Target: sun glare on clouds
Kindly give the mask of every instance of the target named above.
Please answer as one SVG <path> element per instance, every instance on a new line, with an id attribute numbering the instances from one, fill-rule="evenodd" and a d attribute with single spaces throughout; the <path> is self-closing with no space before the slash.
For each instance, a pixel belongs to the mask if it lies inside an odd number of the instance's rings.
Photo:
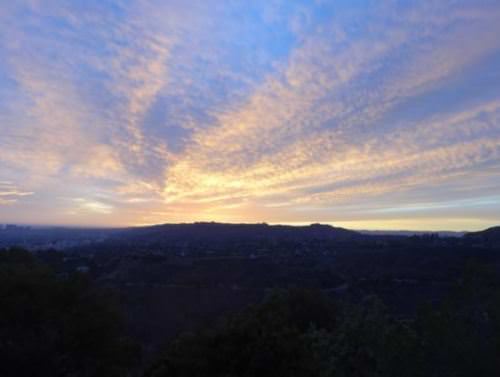
<path id="1" fill-rule="evenodd" d="M 66 3 L 15 2 L 0 11 L 0 182 L 0 218 L 0 222 L 49 223 L 80 225 L 125 225 L 204 220 L 213 221 L 291 223 L 324 222 L 358 228 L 475 229 L 499 223 L 500 204 L 491 193 L 500 190 L 500 39 L 500 5 L 490 1 L 452 1 L 370 2 L 362 6 L 347 2 L 281 1 L 229 2 L 216 6 L 197 0 L 182 2 L 131 2 L 98 1 Z M 470 203 L 459 211 L 443 202 Z M 488 207 L 480 204 L 490 197 Z"/>

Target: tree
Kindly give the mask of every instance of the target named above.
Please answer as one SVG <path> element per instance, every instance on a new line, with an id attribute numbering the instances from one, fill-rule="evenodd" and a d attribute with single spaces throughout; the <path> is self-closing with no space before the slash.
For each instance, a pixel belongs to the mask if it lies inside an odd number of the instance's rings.
<path id="1" fill-rule="evenodd" d="M 85 276 L 73 275 L 66 279 L 60 279 L 49 269 L 40 263 L 28 252 L 17 249 L 0 251 L 0 375 L 5 377 L 40 376 L 124 376 L 137 359 L 138 349 L 123 333 L 122 322 L 116 306 L 111 296 L 95 288 Z"/>
<path id="2" fill-rule="evenodd" d="M 244 312 L 225 321 L 216 328 L 180 337 L 167 349 L 164 356 L 146 375 L 152 377 L 174 376 L 178 377 L 215 376 L 221 377 L 238 376 L 259 376 L 263 377 L 286 376 L 314 376 L 318 374 L 317 366 L 313 363 L 306 333 L 312 327 L 331 329 L 335 324 L 335 305 L 327 298 L 319 293 L 302 290 L 276 291 L 261 304 L 250 308 Z"/>

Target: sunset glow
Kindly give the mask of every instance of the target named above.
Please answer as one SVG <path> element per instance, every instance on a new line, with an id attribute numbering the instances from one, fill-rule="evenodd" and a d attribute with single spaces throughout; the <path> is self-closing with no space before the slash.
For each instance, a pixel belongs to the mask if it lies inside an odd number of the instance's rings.
<path id="1" fill-rule="evenodd" d="M 360 229 L 479 230 L 500 223 L 500 3 L 496 1 L 330 1 L 326 0 L 188 1 L 88 1 L 29 0 L 4 2 L 0 8 L 0 222 L 110 226 L 201 221 L 285 223 L 296 224 L 319 222 Z"/>

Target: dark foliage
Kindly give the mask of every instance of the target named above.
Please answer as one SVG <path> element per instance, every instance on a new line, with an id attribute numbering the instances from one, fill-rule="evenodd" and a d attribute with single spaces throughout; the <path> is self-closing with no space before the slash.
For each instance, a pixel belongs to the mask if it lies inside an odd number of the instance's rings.
<path id="1" fill-rule="evenodd" d="M 4 377 L 41 376 L 124 376 L 132 366 L 138 355 L 136 346 L 122 335 L 122 327 L 119 313 L 110 296 L 96 290 L 83 275 L 73 275 L 65 279 L 60 279 L 46 267 L 38 263 L 31 254 L 22 250 L 12 249 L 0 252 L 0 375 Z"/>
<path id="2" fill-rule="evenodd" d="M 298 290 L 275 293 L 262 303 L 210 330 L 181 336 L 169 346 L 161 360 L 148 371 L 146 377 L 218 376 L 222 377 L 251 376 L 386 377 L 408 376 L 445 377 L 499 376 L 500 306 L 498 291 L 487 273 L 482 269 L 474 270 L 457 285 L 455 292 L 439 307 L 425 306 L 413 321 L 398 321 L 388 315 L 383 304 L 377 298 L 367 297 L 358 305 L 336 304 L 322 294 Z"/>
<path id="3" fill-rule="evenodd" d="M 216 328 L 195 334 L 187 334 L 174 341 L 167 351 L 165 358 L 149 372 L 147 376 L 193 376 L 304 376 L 317 374 L 317 368 L 311 361 L 306 335 L 309 329 L 317 326 L 327 329 L 334 329 L 336 308 L 333 303 L 320 294 L 314 294 L 301 290 L 293 290 L 288 292 L 282 291 L 273 293 L 263 304 L 251 308 L 239 315 L 235 316 Z"/>

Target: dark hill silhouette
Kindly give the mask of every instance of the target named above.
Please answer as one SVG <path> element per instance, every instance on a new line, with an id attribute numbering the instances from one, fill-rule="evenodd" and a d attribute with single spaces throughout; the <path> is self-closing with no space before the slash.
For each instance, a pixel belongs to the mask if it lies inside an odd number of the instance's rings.
<path id="1" fill-rule="evenodd" d="M 495 226 L 497 227 L 492 227 L 482 231 L 475 232 L 471 232 L 466 234 L 465 237 L 470 238 L 477 239 L 486 242 L 500 242 L 500 226 Z"/>
<path id="2" fill-rule="evenodd" d="M 234 224 L 210 222 L 196 222 L 198 223 L 165 224 L 145 227 L 129 228 L 120 233 L 118 236 L 135 239 L 146 237 L 150 240 L 154 239 L 169 240 L 183 240 L 187 239 L 206 240 L 251 240 L 264 239 L 268 240 L 277 239 L 297 240 L 304 239 L 324 239 L 347 240 L 364 237 L 361 233 L 354 231 L 328 225 L 316 224 L 305 226 L 269 225 L 265 223 L 257 224 Z"/>

